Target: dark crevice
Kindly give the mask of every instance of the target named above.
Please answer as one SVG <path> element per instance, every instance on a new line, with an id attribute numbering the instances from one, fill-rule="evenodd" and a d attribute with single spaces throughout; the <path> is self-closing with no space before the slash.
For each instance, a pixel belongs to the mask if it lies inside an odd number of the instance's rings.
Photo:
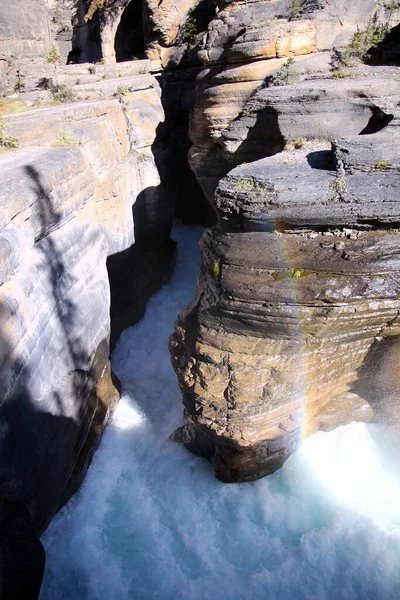
<path id="1" fill-rule="evenodd" d="M 328 171 L 336 171 L 334 152 L 331 150 L 324 150 L 320 151 L 316 151 L 308 153 L 306 157 L 308 164 L 314 169 Z"/>
<path id="2" fill-rule="evenodd" d="M 94 63 L 99 61 L 103 58 L 101 46 L 101 24 L 99 11 L 96 11 L 92 18 L 86 23 L 84 19 L 86 12 L 85 4 L 80 1 L 77 12 L 73 20 L 72 49 L 68 55 L 67 64 L 90 62 Z"/>
<path id="3" fill-rule="evenodd" d="M 143 6 L 141 0 L 133 0 L 128 4 L 123 13 L 116 33 L 114 47 L 117 62 L 123 62 L 132 60 L 145 58 L 145 49 L 143 25 Z"/>
<path id="4" fill-rule="evenodd" d="M 391 29 L 386 35 L 382 42 L 381 42 L 375 47 L 369 50 L 367 54 L 366 61 L 368 64 L 375 65 L 389 65 L 400 66 L 400 24 Z"/>

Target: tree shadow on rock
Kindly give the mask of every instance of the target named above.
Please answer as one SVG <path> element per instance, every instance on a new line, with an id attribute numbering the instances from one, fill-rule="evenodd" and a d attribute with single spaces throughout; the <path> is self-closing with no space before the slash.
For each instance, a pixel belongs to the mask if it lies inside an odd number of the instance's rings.
<path id="1" fill-rule="evenodd" d="M 108 360 L 108 346 L 100 368 L 94 365 L 94 356 L 89 356 L 79 338 L 79 310 L 72 296 L 74 279 L 65 263 L 60 237 L 50 235 L 61 226 L 62 218 L 55 208 L 51 193 L 47 191 L 40 173 L 30 164 L 25 170 L 32 182 L 36 198 L 30 219 L 35 233 L 34 259 L 29 270 L 22 274 L 14 273 L 12 277 L 21 276 L 21 282 L 14 290 L 10 286 L 0 301 L 1 338 L 0 391 L 0 577 L 1 597 L 36 598 L 44 563 L 43 550 L 37 536 L 43 532 L 56 512 L 69 498 L 88 467 L 87 452 L 82 456 L 100 400 L 97 394 L 96 386 Z M 31 303 L 33 320 L 29 323 L 25 303 Z M 68 246 L 69 240 L 63 242 Z"/>

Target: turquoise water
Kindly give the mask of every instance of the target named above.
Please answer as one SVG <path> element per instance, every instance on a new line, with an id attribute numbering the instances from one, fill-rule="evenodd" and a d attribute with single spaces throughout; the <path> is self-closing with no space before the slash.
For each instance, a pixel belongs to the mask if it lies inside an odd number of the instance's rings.
<path id="1" fill-rule="evenodd" d="M 200 228 L 176 228 L 174 235 L 179 244 L 177 267 L 172 280 L 150 302 L 143 321 L 123 333 L 113 356 L 113 367 L 123 384 L 122 398 L 80 491 L 56 517 L 42 538 L 47 551 L 47 566 L 40 600 L 126 600 L 130 599 L 181 600 L 270 600 L 398 599 L 400 595 L 400 476 L 398 444 L 379 426 L 353 423 L 329 433 L 317 433 L 272 476 L 250 484 L 226 485 L 215 479 L 212 466 L 169 440 L 170 433 L 182 423 L 182 405 L 176 378 L 171 368 L 167 346 L 175 317 L 193 298 L 199 262 L 197 245 L 201 232 Z"/>

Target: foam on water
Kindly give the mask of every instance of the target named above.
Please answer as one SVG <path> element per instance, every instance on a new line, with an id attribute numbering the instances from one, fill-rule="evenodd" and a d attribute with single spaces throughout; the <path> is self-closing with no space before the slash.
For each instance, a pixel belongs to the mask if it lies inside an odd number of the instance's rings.
<path id="1" fill-rule="evenodd" d="M 273 600 L 398 599 L 400 595 L 400 475 L 398 446 L 386 431 L 376 426 L 354 423 L 330 433 L 319 433 L 306 441 L 278 472 L 260 481 L 237 485 L 224 484 L 215 479 L 212 466 L 169 440 L 170 433 L 182 423 L 182 404 L 176 378 L 170 365 L 167 343 L 177 314 L 193 297 L 199 260 L 197 246 L 200 230 L 196 228 L 179 228 L 174 232 L 179 244 L 177 268 L 171 281 L 150 302 L 143 321 L 123 333 L 113 356 L 113 367 L 123 384 L 122 398 L 81 489 L 53 521 L 43 537 L 48 561 L 40 600 L 128 600 L 132 599 L 173 600 L 247 600 L 269 599 Z"/>

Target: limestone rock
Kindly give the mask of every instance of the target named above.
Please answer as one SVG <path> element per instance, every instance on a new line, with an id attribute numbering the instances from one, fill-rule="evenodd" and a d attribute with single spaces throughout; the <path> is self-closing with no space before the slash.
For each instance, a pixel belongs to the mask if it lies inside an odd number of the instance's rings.
<path id="1" fill-rule="evenodd" d="M 44 2 L 40 0 L 15 0 L 11 8 L 9 2 L 0 2 L 0 59 L 10 60 L 34 56 L 46 56 L 50 45 L 50 33 L 47 10 Z"/>
<path id="2" fill-rule="evenodd" d="M 169 276 L 175 246 L 169 237 L 172 214 L 172 205 L 164 195 L 156 160 L 161 160 L 156 130 L 164 117 L 158 84 L 152 76 L 137 73 L 113 80 L 99 79 L 91 85 L 91 100 L 35 108 L 6 117 L 7 132 L 18 140 L 18 149 L 4 150 L 0 157 L 0 289 L 1 353 L 0 384 L 1 394 L 0 425 L 1 429 L 0 496 L 23 502 L 31 511 L 34 530 L 42 532 L 58 508 L 64 504 L 79 485 L 119 396 L 109 365 L 110 337 L 110 303 L 112 295 L 111 317 L 114 321 L 113 342 L 121 329 L 139 318 L 149 297 Z M 116 283 L 122 256 L 128 256 L 123 282 Z"/>
<path id="3" fill-rule="evenodd" d="M 333 135 L 345 135 L 348 127 L 358 127 L 364 119 L 364 125 L 350 133 L 358 133 L 368 120 L 367 115 L 369 91 L 371 87 L 371 101 L 384 102 L 386 86 L 391 96 L 394 71 L 390 72 L 384 85 L 374 80 L 376 72 L 364 80 L 366 68 L 356 72 L 354 81 L 331 81 L 331 50 L 347 45 L 358 28 L 363 29 L 372 17 L 378 22 L 386 23 L 388 15 L 383 6 L 374 0 L 366 2 L 353 2 L 351 7 L 342 1 L 306 2 L 302 10 L 292 10 L 289 3 L 283 0 L 271 3 L 258 1 L 249 4 L 244 2 L 224 3 L 210 24 L 203 45 L 197 52 L 206 67 L 198 76 L 196 101 L 191 120 L 190 136 L 193 144 L 189 154 L 190 163 L 210 202 L 218 182 L 230 169 L 239 164 L 255 160 L 281 151 L 286 140 L 302 136 L 329 138 Z M 281 88 L 267 86 L 289 57 L 295 60 L 293 70 L 297 77 Z M 391 16 L 391 27 L 399 22 L 400 12 L 396 9 Z M 304 116 L 304 120 L 296 117 L 298 109 Z"/>
<path id="4" fill-rule="evenodd" d="M 332 151 L 322 145 L 311 144 L 301 150 L 287 151 L 232 170 L 219 184 L 214 198 L 220 224 L 204 233 L 201 244 L 202 264 L 196 297 L 178 319 L 170 343 L 171 354 L 182 392 L 185 409 L 184 443 L 190 449 L 211 459 L 218 477 L 225 481 L 246 481 L 268 474 L 280 466 L 305 435 L 356 419 L 368 420 L 381 413 L 383 386 L 374 397 L 365 393 L 372 349 L 400 334 L 399 268 L 400 262 L 398 223 L 400 219 L 397 128 L 394 124 L 374 135 L 356 136 L 336 141 Z"/>

